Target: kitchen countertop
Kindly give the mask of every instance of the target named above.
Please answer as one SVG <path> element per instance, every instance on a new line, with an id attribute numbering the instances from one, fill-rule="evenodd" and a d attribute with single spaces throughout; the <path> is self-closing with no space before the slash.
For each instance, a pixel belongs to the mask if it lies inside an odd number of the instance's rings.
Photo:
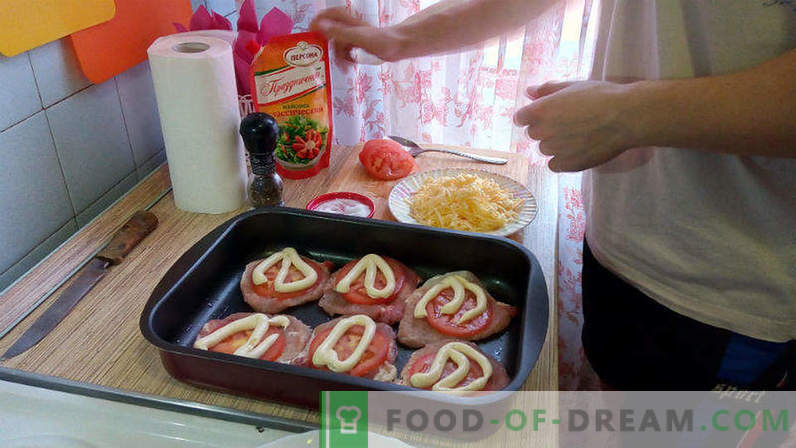
<path id="1" fill-rule="evenodd" d="M 319 419 L 316 412 L 287 405 L 231 395 L 186 385 L 171 378 L 161 365 L 157 350 L 144 339 L 138 328 L 140 314 L 152 290 L 175 260 L 208 232 L 245 209 L 221 215 L 195 214 L 176 209 L 171 192 L 163 194 L 170 186 L 168 168 L 164 165 L 50 255 L 0 296 L 0 331 L 19 321 L 17 325 L 0 340 L 0 353 L 4 352 L 56 298 L 65 285 L 58 285 L 97 251 L 135 211 L 154 203 L 152 210 L 160 220 L 158 228 L 135 249 L 123 263 L 110 269 L 105 277 L 43 341 L 23 354 L 0 363 L 1 367 L 136 393 L 189 401 L 205 405 L 316 423 Z M 419 167 L 428 169 L 441 166 L 483 169 L 500 173 L 528 173 L 528 179 L 521 179 L 538 200 L 539 212 L 535 219 L 521 234 L 512 236 L 533 252 L 541 264 L 550 296 L 550 317 L 547 339 L 536 365 L 524 386 L 524 390 L 558 390 L 556 289 L 555 280 L 557 186 L 555 176 L 544 175 L 545 167 L 528 166 L 527 159 L 517 154 L 468 149 L 472 152 L 510 158 L 506 167 L 492 166 L 440 154 L 424 154 L 418 158 Z M 284 198 L 288 206 L 303 208 L 310 199 L 324 192 L 339 191 L 353 179 L 365 176 L 358 164 L 356 147 L 334 147 L 330 168 L 314 178 L 300 181 L 286 180 Z M 386 207 L 386 194 L 394 183 L 369 181 L 360 184 L 376 202 L 376 218 L 391 219 Z M 56 288 L 56 292 L 22 320 L 23 315 L 48 292 Z"/>

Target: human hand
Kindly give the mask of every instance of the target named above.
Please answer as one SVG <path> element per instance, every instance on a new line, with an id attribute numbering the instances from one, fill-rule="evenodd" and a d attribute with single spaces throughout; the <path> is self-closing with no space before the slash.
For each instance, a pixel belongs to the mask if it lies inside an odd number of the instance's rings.
<path id="1" fill-rule="evenodd" d="M 390 28 L 381 28 L 375 27 L 354 16 L 343 7 L 336 7 L 323 10 L 315 18 L 311 24 L 310 29 L 322 33 L 333 42 L 333 50 L 338 61 L 355 62 L 351 55 L 352 48 L 360 48 L 385 61 L 395 61 L 399 59 L 401 41 L 398 34 Z"/>
<path id="2" fill-rule="evenodd" d="M 527 94 L 534 102 L 518 110 L 514 117 L 515 124 L 527 127 L 526 131 L 529 137 L 540 142 L 540 153 L 553 157 L 547 165 L 553 172 L 575 172 L 603 164 L 629 149 L 638 145 L 638 127 L 640 123 L 635 121 L 633 115 L 631 90 L 628 85 L 594 81 L 581 81 L 577 82 L 549 83 L 527 88 Z"/>

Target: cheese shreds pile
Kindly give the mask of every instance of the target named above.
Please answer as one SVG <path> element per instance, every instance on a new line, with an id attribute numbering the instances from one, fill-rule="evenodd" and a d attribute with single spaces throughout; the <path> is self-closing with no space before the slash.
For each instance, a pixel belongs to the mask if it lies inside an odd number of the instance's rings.
<path id="1" fill-rule="evenodd" d="M 473 174 L 460 174 L 454 177 L 427 178 L 414 195 L 407 199 L 410 206 L 410 214 L 418 223 L 436 227 L 479 232 L 498 230 L 518 216 L 518 211 L 523 202 L 522 199 L 515 198 L 492 179 L 485 179 Z"/>

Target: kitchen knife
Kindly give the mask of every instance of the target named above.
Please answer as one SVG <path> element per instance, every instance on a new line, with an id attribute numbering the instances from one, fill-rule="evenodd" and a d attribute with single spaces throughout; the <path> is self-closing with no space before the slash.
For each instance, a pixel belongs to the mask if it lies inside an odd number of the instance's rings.
<path id="1" fill-rule="evenodd" d="M 80 274 L 62 293 L 44 313 L 23 334 L 3 355 L 0 360 L 9 359 L 22 353 L 35 345 L 54 329 L 61 321 L 90 290 L 94 287 L 105 274 L 109 266 L 119 264 L 132 250 L 135 246 L 157 227 L 158 222 L 157 218 L 153 213 L 145 211 L 138 211 L 113 237 L 109 243 L 89 262 L 87 266 Z"/>

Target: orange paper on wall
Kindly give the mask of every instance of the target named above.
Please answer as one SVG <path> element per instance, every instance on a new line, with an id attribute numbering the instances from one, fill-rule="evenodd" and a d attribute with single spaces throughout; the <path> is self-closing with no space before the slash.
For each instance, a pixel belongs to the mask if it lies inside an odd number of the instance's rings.
<path id="1" fill-rule="evenodd" d="M 188 25 L 192 11 L 190 0 L 116 0 L 116 14 L 111 20 L 96 26 L 74 33 L 71 37 L 82 71 L 90 81 L 96 84 L 103 82 L 145 60 L 147 56 L 147 48 L 159 37 L 175 33 L 174 22 Z"/>
<path id="2" fill-rule="evenodd" d="M 10 57 L 83 29 L 105 22 L 113 18 L 116 10 L 114 0 L 1 0 L 0 5 L 0 54 Z"/>

